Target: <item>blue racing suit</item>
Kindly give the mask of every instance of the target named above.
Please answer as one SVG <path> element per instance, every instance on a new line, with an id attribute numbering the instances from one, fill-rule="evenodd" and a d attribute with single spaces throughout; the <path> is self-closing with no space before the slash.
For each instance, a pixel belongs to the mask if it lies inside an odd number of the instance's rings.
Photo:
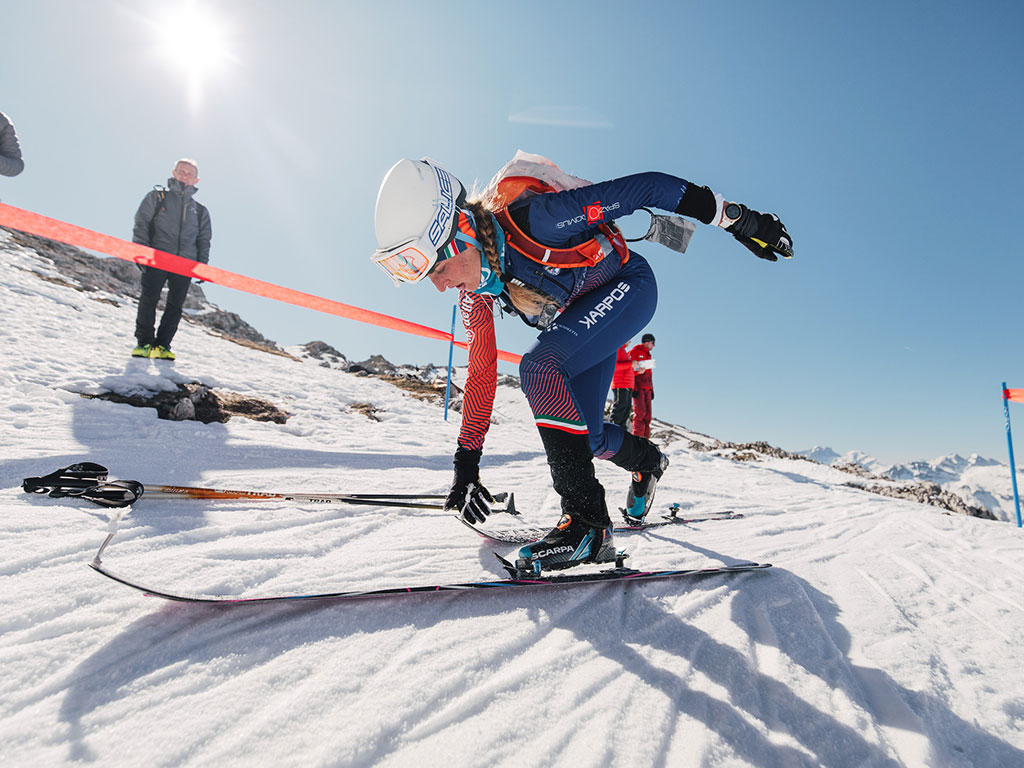
<path id="1" fill-rule="evenodd" d="M 657 307 L 657 283 L 645 258 L 633 252 L 624 264 L 616 252 L 589 267 L 559 268 L 542 265 L 509 246 L 505 248 L 504 279 L 515 279 L 551 297 L 562 309 L 539 336 L 520 362 L 521 385 L 539 426 L 588 436 L 592 452 L 597 458 L 610 459 L 622 446 L 624 431 L 603 419 L 604 405 L 613 375 L 617 349 L 647 326 Z M 572 247 L 595 237 L 598 226 L 647 206 L 675 212 L 690 183 L 679 177 L 649 171 L 557 193 L 542 194 L 512 203 L 507 211 L 531 238 L 551 248 Z M 460 306 L 469 344 L 469 375 L 464 400 L 459 445 L 468 450 L 481 450 L 489 423 L 495 390 L 496 350 L 492 296 L 461 291 Z M 509 306 L 507 290 L 499 298 Z"/>

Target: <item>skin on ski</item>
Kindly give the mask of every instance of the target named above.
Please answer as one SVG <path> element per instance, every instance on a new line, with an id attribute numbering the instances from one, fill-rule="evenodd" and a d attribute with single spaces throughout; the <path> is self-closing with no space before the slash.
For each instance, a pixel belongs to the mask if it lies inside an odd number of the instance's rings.
<path id="1" fill-rule="evenodd" d="M 222 598 L 187 595 L 152 589 L 110 572 L 99 561 L 92 561 L 89 566 L 106 577 L 151 596 L 179 602 L 229 606 L 321 600 L 345 600 L 420 594 L 435 594 L 439 592 L 480 590 L 523 587 L 559 586 L 624 580 L 633 581 L 687 577 L 689 578 L 767 569 L 773 566 L 769 563 L 745 563 L 694 569 L 648 571 L 620 568 L 608 571 L 517 579 L 489 580 L 465 583 L 388 588 L 375 590 L 243 598 Z"/>

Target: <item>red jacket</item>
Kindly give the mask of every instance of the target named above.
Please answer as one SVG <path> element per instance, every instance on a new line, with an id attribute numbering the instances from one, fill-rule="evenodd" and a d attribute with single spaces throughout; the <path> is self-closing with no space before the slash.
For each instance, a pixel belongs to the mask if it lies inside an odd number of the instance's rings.
<path id="1" fill-rule="evenodd" d="M 612 389 L 634 389 L 634 372 L 632 366 L 632 361 L 626 349 L 626 344 L 618 349 L 616 357 L 616 364 L 611 386 Z"/>
<path id="2" fill-rule="evenodd" d="M 649 389 L 653 390 L 652 374 L 652 370 L 636 371 L 635 376 L 633 389 Z M 637 344 L 629 353 L 630 359 L 634 361 L 650 360 L 652 357 L 649 350 L 642 344 Z"/>

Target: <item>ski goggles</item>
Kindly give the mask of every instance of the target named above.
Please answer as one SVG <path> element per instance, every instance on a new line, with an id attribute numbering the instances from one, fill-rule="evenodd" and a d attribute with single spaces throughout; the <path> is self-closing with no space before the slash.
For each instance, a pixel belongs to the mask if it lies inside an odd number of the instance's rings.
<path id="1" fill-rule="evenodd" d="M 418 238 L 412 239 L 387 249 L 378 249 L 371 258 L 392 280 L 396 285 L 419 282 L 431 272 L 438 262 L 456 255 L 468 247 L 457 234 L 448 242 L 438 249 L 432 245 L 428 236 L 424 234 Z"/>
<path id="2" fill-rule="evenodd" d="M 467 210 L 457 209 L 453 230 L 447 243 L 435 249 L 427 233 L 418 238 L 409 240 L 387 249 L 380 249 L 373 254 L 372 260 L 392 279 L 396 286 L 402 283 L 413 283 L 418 282 L 431 273 L 437 264 L 464 251 L 471 245 L 482 252 L 483 248 L 474 236 L 472 213 Z"/>

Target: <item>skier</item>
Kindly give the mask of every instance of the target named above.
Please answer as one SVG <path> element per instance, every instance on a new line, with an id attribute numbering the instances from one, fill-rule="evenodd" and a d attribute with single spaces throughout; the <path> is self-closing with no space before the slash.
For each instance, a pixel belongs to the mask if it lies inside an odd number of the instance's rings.
<path id="1" fill-rule="evenodd" d="M 611 385 L 613 396 L 613 404 L 610 417 L 612 423 L 625 430 L 630 416 L 635 375 L 633 368 L 634 364 L 630 357 L 624 343 L 616 352 L 616 362 Z"/>
<path id="2" fill-rule="evenodd" d="M 655 337 L 649 333 L 642 335 L 641 343 L 630 350 L 629 356 L 634 363 L 635 371 L 633 390 L 633 434 L 643 437 L 650 437 L 650 423 L 652 416 L 652 403 L 654 396 L 651 368 L 645 365 L 645 361 L 652 361 L 651 351 L 655 345 Z"/>
<path id="3" fill-rule="evenodd" d="M 775 261 L 777 253 L 792 256 L 792 240 L 779 218 L 725 200 L 708 189 L 667 173 L 647 172 L 571 189 L 530 194 L 551 187 L 526 178 L 523 195 L 510 192 L 495 178 L 481 199 L 469 201 L 462 183 L 434 161 L 402 159 L 389 170 L 381 185 L 374 210 L 378 249 L 371 258 L 397 285 L 429 279 L 440 292 L 456 287 L 469 345 L 469 376 L 465 389 L 462 424 L 454 457 L 454 478 L 445 504 L 471 522 L 484 522 L 492 497 L 479 480 L 479 464 L 496 389 L 496 359 L 493 302 L 542 331 L 520 362 L 521 387 L 534 415 L 562 511 L 558 524 L 541 540 L 523 547 L 518 556 L 536 572 L 616 559 L 612 527 L 602 486 L 595 477 L 593 457 L 606 459 L 634 474 L 629 496 L 650 498 L 669 461 L 652 442 L 603 421 L 603 410 L 619 347 L 646 326 L 655 312 L 658 290 L 653 272 L 645 258 L 628 250 L 620 232 L 608 223 L 646 206 L 682 214 L 725 229 L 762 258 Z M 533 156 L 561 174 L 550 161 Z M 509 173 L 506 180 L 524 180 Z"/>

